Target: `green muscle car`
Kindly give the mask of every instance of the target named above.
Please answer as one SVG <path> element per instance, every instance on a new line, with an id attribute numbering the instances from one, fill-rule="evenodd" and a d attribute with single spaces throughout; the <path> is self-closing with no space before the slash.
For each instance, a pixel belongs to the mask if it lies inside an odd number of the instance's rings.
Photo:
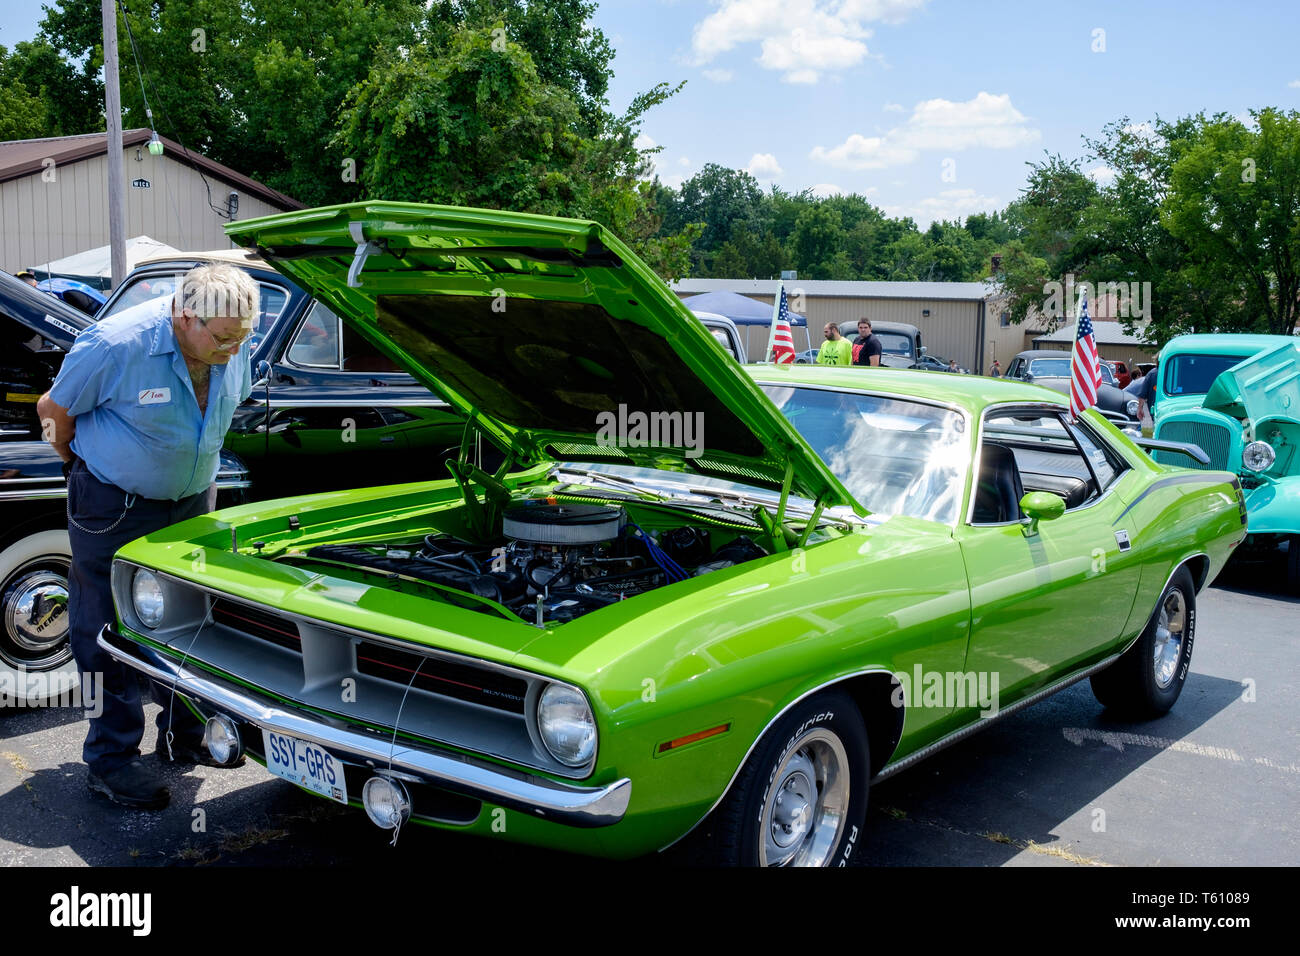
<path id="1" fill-rule="evenodd" d="M 669 289 L 599 224 L 501 212 L 375 202 L 283 214 L 227 227 L 461 412 L 468 422 L 458 458 L 430 463 L 430 481 L 264 502 L 197 518 L 129 544 L 112 571 L 119 620 L 99 637 L 111 654 L 181 693 L 207 721 L 207 747 L 220 762 L 247 755 L 320 797 L 359 807 L 388 830 L 408 821 L 594 855 L 630 857 L 667 849 L 728 864 L 844 865 L 862 838 L 869 786 L 978 728 L 1088 676 L 1102 704 L 1135 715 L 1158 716 L 1174 704 L 1189 670 L 1197 596 L 1245 534 L 1242 492 L 1235 475 L 1158 465 L 1095 411 L 1071 422 L 1063 395 L 1024 383 L 907 371 L 737 365 Z M 491 474 L 478 464 L 488 442 L 506 458 Z"/>

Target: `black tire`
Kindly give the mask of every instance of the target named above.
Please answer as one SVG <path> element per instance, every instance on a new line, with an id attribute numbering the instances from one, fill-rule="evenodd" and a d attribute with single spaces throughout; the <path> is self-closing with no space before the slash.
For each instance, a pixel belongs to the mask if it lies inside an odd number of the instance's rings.
<path id="1" fill-rule="evenodd" d="M 17 706 L 38 706 L 59 695 L 68 693 L 78 685 L 78 677 L 67 636 L 67 579 L 71 556 L 67 531 L 61 529 L 33 532 L 0 550 L 0 671 L 14 688 Z"/>
<path id="2" fill-rule="evenodd" d="M 1195 588 L 1190 572 L 1184 566 L 1173 575 L 1161 596 L 1146 627 L 1136 642 L 1112 665 L 1091 677 L 1092 690 L 1099 702 L 1122 716 L 1146 719 L 1162 716 L 1170 710 L 1181 693 L 1190 665 L 1195 629 Z"/>
<path id="3" fill-rule="evenodd" d="M 867 734 L 860 711 L 852 699 L 842 692 L 825 692 L 796 704 L 764 735 L 735 780 L 730 791 L 696 835 L 696 860 L 714 865 L 737 866 L 788 865 L 846 866 L 861 838 L 867 811 L 870 766 Z M 810 775 L 817 778 L 815 801 L 807 811 L 812 788 L 805 786 Z M 763 840 L 769 828 L 778 834 L 770 842 Z M 789 806 L 780 809 L 786 795 L 791 798 Z M 799 819 L 811 819 L 811 824 L 798 824 Z"/>

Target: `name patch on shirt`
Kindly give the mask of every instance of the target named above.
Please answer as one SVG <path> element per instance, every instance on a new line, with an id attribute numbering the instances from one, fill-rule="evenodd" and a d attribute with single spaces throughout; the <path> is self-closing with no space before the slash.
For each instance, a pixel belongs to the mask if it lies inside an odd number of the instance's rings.
<path id="1" fill-rule="evenodd" d="M 138 404 L 142 406 L 148 405 L 165 404 L 171 402 L 170 387 L 160 387 L 158 388 L 150 388 L 140 391 L 138 400 Z"/>

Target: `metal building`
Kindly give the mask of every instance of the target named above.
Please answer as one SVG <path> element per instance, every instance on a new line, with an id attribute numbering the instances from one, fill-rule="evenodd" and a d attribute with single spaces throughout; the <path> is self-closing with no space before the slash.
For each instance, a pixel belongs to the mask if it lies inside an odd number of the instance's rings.
<path id="1" fill-rule="evenodd" d="M 109 243 L 106 133 L 97 134 L 0 142 L 0 269 L 12 273 Z M 302 208 L 302 203 L 163 137 L 164 154 L 152 156 L 147 147 L 152 131 L 137 129 L 124 131 L 126 236 L 147 235 L 183 251 L 218 249 L 230 246 L 221 226 L 232 219 L 246 219 Z"/>

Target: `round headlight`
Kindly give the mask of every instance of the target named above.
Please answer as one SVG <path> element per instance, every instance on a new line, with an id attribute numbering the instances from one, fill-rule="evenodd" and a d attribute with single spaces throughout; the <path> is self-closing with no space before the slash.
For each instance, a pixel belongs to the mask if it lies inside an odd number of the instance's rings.
<path id="1" fill-rule="evenodd" d="M 1267 442 L 1253 441 L 1246 445 L 1243 451 L 1242 460 L 1244 466 L 1251 471 L 1260 472 L 1267 470 L 1274 463 L 1276 454 L 1273 448 Z"/>
<path id="2" fill-rule="evenodd" d="M 1130 399 L 1126 402 L 1125 409 L 1126 413 L 1129 418 L 1137 418 L 1140 408 L 1140 404 L 1138 399 Z"/>
<path id="3" fill-rule="evenodd" d="M 138 569 L 135 574 L 132 587 L 134 608 L 137 616 L 146 627 L 155 628 L 161 623 L 164 615 L 164 597 L 161 585 L 156 575 L 146 569 Z"/>
<path id="4" fill-rule="evenodd" d="M 593 715 L 583 694 L 572 687 L 551 683 L 541 695 L 537 711 L 538 730 L 546 747 L 555 758 L 567 766 L 578 767 L 590 761 L 596 747 L 596 730 Z"/>

